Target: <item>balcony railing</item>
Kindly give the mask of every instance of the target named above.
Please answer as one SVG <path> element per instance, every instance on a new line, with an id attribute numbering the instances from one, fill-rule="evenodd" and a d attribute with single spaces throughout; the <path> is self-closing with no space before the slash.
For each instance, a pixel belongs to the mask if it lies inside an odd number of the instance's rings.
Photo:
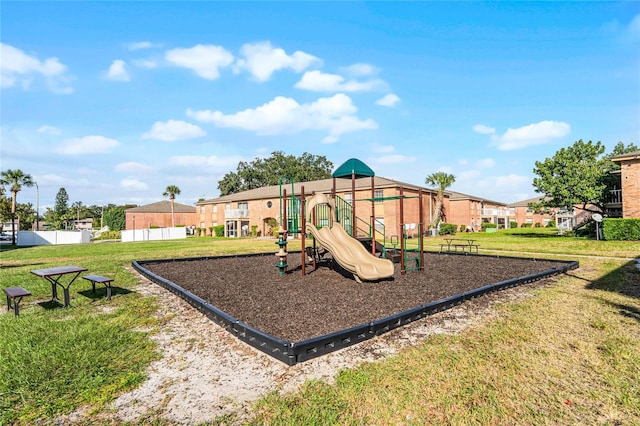
<path id="1" fill-rule="evenodd" d="M 483 216 L 497 216 L 504 217 L 515 216 L 515 209 L 510 209 L 506 210 L 502 209 L 493 209 L 483 208 L 481 212 Z"/>
<path id="2" fill-rule="evenodd" d="M 609 194 L 608 202 L 613 204 L 614 203 L 622 203 L 622 190 L 620 189 L 614 189 L 616 190 L 611 190 Z"/>
<path id="3" fill-rule="evenodd" d="M 247 209 L 225 209 L 225 218 L 230 219 L 250 218 L 249 217 L 249 210 Z"/>

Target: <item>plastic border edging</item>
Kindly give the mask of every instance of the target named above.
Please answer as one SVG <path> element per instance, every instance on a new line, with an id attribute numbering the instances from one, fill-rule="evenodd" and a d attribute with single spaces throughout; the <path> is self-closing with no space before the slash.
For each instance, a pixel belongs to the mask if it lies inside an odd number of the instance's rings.
<path id="1" fill-rule="evenodd" d="M 479 255 L 481 256 L 521 259 L 533 261 L 550 261 L 564 263 L 564 265 L 545 271 L 492 284 L 415 307 L 391 316 L 314 338 L 298 342 L 289 342 L 275 337 L 238 320 L 212 305 L 203 299 L 168 280 L 147 270 L 144 265 L 156 263 L 164 263 L 174 261 L 193 261 L 237 257 L 272 256 L 272 252 L 252 254 L 171 259 L 133 261 L 131 266 L 151 281 L 174 293 L 216 323 L 224 327 L 238 339 L 263 352 L 291 366 L 338 350 L 356 344 L 436 313 L 450 309 L 464 302 L 492 292 L 533 282 L 575 269 L 579 266 L 579 261 L 566 261 L 547 259 L 531 259 L 519 257 Z"/>

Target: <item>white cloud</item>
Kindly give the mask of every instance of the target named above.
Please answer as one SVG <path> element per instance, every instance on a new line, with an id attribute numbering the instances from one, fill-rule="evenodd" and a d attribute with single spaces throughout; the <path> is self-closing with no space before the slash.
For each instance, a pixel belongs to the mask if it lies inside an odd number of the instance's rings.
<path id="1" fill-rule="evenodd" d="M 485 125 L 479 124 L 473 126 L 473 131 L 482 134 L 494 134 L 496 130 L 493 128 Z"/>
<path id="2" fill-rule="evenodd" d="M 59 135 L 62 133 L 60 129 L 53 126 L 45 125 L 44 125 L 37 129 L 38 133 L 43 133 L 55 135 Z"/>
<path id="3" fill-rule="evenodd" d="M 147 49 L 159 47 L 162 45 L 158 44 L 155 44 L 151 42 L 147 41 L 144 41 L 140 42 L 135 42 L 127 43 L 125 46 L 127 49 L 133 51 L 143 49 Z"/>
<path id="4" fill-rule="evenodd" d="M 30 89 L 35 77 L 44 77 L 48 87 L 52 92 L 62 94 L 68 94 L 73 92 L 73 89 L 68 85 L 69 77 L 66 73 L 68 68 L 63 64 L 59 62 L 58 58 L 47 58 L 42 62 L 38 59 L 25 53 L 21 50 L 6 44 L 0 42 L 0 56 L 2 59 L 0 62 L 0 88 L 7 88 L 20 84 L 24 90 Z"/>
<path id="5" fill-rule="evenodd" d="M 53 151 L 60 154 L 69 155 L 96 154 L 107 154 L 120 145 L 120 144 L 117 140 L 101 136 L 84 136 L 86 137 L 70 139 L 66 141 L 61 145 L 53 149 Z"/>
<path id="6" fill-rule="evenodd" d="M 631 38 L 636 40 L 640 39 L 640 14 L 638 14 L 632 20 L 627 28 L 628 33 Z"/>
<path id="7" fill-rule="evenodd" d="M 406 164 L 413 163 L 417 160 L 415 156 L 408 156 L 397 154 L 391 155 L 386 155 L 378 157 L 373 157 L 368 159 L 368 162 L 374 164 Z"/>
<path id="8" fill-rule="evenodd" d="M 383 145 L 378 143 L 374 143 L 372 147 L 372 151 L 376 153 L 390 153 L 395 151 L 394 147 L 390 145 Z"/>
<path id="9" fill-rule="evenodd" d="M 383 81 L 378 79 L 374 79 L 362 82 L 354 80 L 347 80 L 342 76 L 335 74 L 322 73 L 321 71 L 315 70 L 306 72 L 298 82 L 293 86 L 299 89 L 322 92 L 353 92 L 370 91 L 383 88 L 385 85 Z"/>
<path id="10" fill-rule="evenodd" d="M 570 127 L 567 123 L 556 121 L 541 121 L 541 122 L 528 125 L 515 129 L 509 128 L 502 136 L 492 135 L 492 143 L 497 146 L 499 150 L 512 150 L 524 148 L 528 146 L 544 144 L 548 143 L 553 139 L 562 138 L 570 133 Z"/>
<path id="11" fill-rule="evenodd" d="M 244 157 L 236 156 L 219 157 L 217 156 L 205 156 L 186 155 L 182 156 L 173 156 L 168 159 L 168 164 L 171 166 L 182 167 L 186 168 L 206 171 L 210 171 L 213 169 L 221 169 L 225 170 L 237 167 L 239 162 L 244 161 Z"/>
<path id="12" fill-rule="evenodd" d="M 359 64 L 354 64 L 347 67 L 341 68 L 341 71 L 348 75 L 355 76 L 364 76 L 376 74 L 378 73 L 378 69 L 372 65 L 363 63 L 357 63 Z"/>
<path id="13" fill-rule="evenodd" d="M 296 72 L 300 72 L 312 65 L 321 61 L 314 56 L 301 51 L 297 51 L 288 56 L 282 48 L 274 48 L 269 41 L 251 44 L 244 44 L 241 49 L 240 53 L 245 57 L 238 60 L 235 67 L 236 71 L 243 69 L 248 70 L 258 81 L 263 82 L 269 80 L 274 72 L 283 69 L 291 69 Z"/>
<path id="14" fill-rule="evenodd" d="M 351 98 L 343 94 L 337 94 L 329 98 L 321 98 L 314 102 L 307 104 L 300 104 L 293 99 L 280 96 L 265 104 L 254 109 L 248 109 L 232 114 L 225 114 L 220 111 L 197 111 L 187 110 L 187 115 L 199 121 L 212 122 L 218 127 L 237 128 L 253 131 L 260 135 L 292 134 L 306 130 L 325 130 L 329 132 L 329 136 L 336 138 L 343 133 L 367 129 L 377 129 L 377 123 L 371 119 L 361 120 L 354 115 L 358 110 L 353 104 Z M 329 143 L 336 140 L 325 140 Z"/>
<path id="15" fill-rule="evenodd" d="M 149 185 L 144 182 L 137 179 L 131 178 L 125 178 L 120 181 L 120 187 L 126 191 L 145 191 L 149 190 Z"/>
<path id="16" fill-rule="evenodd" d="M 338 142 L 339 140 L 339 138 L 335 136 L 327 136 L 321 140 L 321 143 L 324 144 L 333 144 Z"/>
<path id="17" fill-rule="evenodd" d="M 105 78 L 109 80 L 126 82 L 130 81 L 130 77 L 128 72 L 126 68 L 126 62 L 118 59 L 119 60 L 114 60 L 109 69 L 106 73 Z"/>
<path id="18" fill-rule="evenodd" d="M 496 161 L 492 158 L 484 158 L 486 159 L 481 159 L 476 161 L 474 164 L 475 167 L 480 169 L 484 169 L 491 168 L 495 167 Z"/>
<path id="19" fill-rule="evenodd" d="M 169 120 L 166 122 L 161 122 L 159 121 L 153 124 L 150 130 L 141 136 L 144 139 L 156 139 L 164 141 L 173 141 L 189 139 L 205 136 L 206 132 L 198 126 L 179 120 Z"/>
<path id="20" fill-rule="evenodd" d="M 137 59 L 130 62 L 137 67 L 142 68 L 152 69 L 157 67 L 158 65 L 156 61 L 145 59 Z"/>
<path id="21" fill-rule="evenodd" d="M 375 103 L 376 105 L 389 107 L 393 107 L 397 103 L 401 100 L 400 99 L 397 95 L 393 94 L 388 94 L 383 97 L 384 98 L 378 99 Z"/>
<path id="22" fill-rule="evenodd" d="M 226 67 L 233 63 L 234 56 L 221 46 L 209 45 L 197 45 L 193 47 L 185 49 L 178 48 L 170 50 L 165 53 L 165 59 L 174 65 L 187 68 L 192 70 L 198 75 L 206 79 L 213 80 L 219 78 L 220 74 L 219 69 Z"/>
<path id="23" fill-rule="evenodd" d="M 136 162 L 123 162 L 125 163 L 120 163 L 115 166 L 114 171 L 120 173 L 125 173 L 129 175 L 135 174 L 142 175 L 147 175 L 155 173 L 155 169 L 149 166 Z"/>

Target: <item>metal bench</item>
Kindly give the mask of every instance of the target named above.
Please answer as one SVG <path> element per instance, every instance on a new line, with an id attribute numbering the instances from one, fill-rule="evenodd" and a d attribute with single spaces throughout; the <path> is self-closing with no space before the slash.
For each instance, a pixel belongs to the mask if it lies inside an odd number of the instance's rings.
<path id="1" fill-rule="evenodd" d="M 11 287 L 7 288 L 2 289 L 6 295 L 7 301 L 7 309 L 9 310 L 13 307 L 15 317 L 19 316 L 19 305 L 23 297 L 32 295 L 31 293 L 25 289 L 21 287 Z M 13 300 L 13 306 L 11 305 Z"/>
<path id="2" fill-rule="evenodd" d="M 102 276 L 96 275 L 86 275 L 81 278 L 88 280 L 92 283 L 92 290 L 94 294 L 96 290 L 96 283 L 105 284 L 106 290 L 107 300 L 111 300 L 112 290 L 111 284 L 114 280 L 114 279 Z"/>

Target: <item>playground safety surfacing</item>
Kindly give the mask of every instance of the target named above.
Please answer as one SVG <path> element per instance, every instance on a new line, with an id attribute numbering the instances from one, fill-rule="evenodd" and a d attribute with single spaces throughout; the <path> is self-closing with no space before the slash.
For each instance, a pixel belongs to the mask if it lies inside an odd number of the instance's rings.
<path id="1" fill-rule="evenodd" d="M 395 274 L 391 279 L 358 284 L 350 274 L 336 266 L 329 255 L 321 259 L 316 270 L 306 263 L 306 275 L 301 275 L 301 252 L 290 252 L 287 258 L 287 273 L 279 274 L 278 259 L 273 252 L 260 254 L 134 261 L 132 266 L 144 276 L 180 297 L 242 341 L 289 365 L 293 365 L 355 344 L 489 293 L 545 279 L 578 267 L 579 262 L 494 256 L 425 253 L 425 271 L 411 271 L 402 275 L 397 264 Z"/>

